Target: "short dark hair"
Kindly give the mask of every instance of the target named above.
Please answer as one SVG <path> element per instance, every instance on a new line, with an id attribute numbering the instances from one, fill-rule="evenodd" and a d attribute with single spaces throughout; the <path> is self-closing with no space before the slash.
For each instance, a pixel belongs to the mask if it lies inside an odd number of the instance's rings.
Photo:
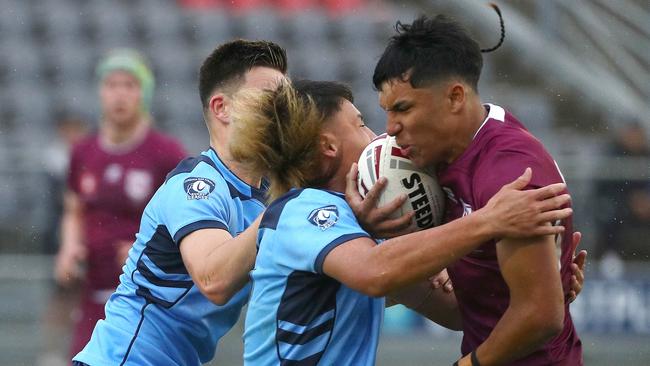
<path id="1" fill-rule="evenodd" d="M 237 89 L 245 73 L 254 67 L 269 67 L 277 70 L 286 75 L 287 70 L 287 62 L 286 51 L 275 43 L 268 41 L 252 41 L 240 39 L 223 44 L 215 49 L 204 61 L 199 70 L 199 93 L 204 110 L 208 106 L 210 95 L 218 88 L 232 88 Z"/>
<path id="2" fill-rule="evenodd" d="M 345 100 L 354 103 L 353 93 L 349 87 L 343 83 L 332 81 L 324 81 L 298 80 L 293 83 L 295 89 L 300 97 L 307 98 L 311 98 L 322 115 L 325 121 L 341 110 L 341 103 Z"/>
<path id="3" fill-rule="evenodd" d="M 430 85 L 435 82 L 451 76 L 460 77 L 476 90 L 483 62 L 480 48 L 478 44 L 460 23 L 444 15 L 438 15 L 433 18 L 421 16 L 414 20 L 412 24 L 404 24 L 398 21 L 395 27 L 397 34 L 392 37 L 378 62 L 374 71 L 373 80 L 374 87 L 379 91 L 384 82 L 394 79 L 406 81 L 407 77 L 412 87 L 416 88 Z"/>

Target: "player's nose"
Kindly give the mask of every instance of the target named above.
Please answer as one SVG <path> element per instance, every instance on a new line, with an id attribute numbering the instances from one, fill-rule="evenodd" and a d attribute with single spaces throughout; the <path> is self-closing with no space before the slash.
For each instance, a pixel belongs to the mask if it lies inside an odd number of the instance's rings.
<path id="1" fill-rule="evenodd" d="M 397 136 L 402 129 L 401 123 L 394 118 L 389 115 L 387 119 L 386 129 L 386 133 L 391 136 Z"/>

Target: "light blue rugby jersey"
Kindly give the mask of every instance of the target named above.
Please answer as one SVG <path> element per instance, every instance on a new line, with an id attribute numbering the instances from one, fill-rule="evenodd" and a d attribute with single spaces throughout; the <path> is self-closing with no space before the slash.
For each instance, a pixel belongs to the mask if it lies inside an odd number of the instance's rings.
<path id="1" fill-rule="evenodd" d="M 263 200 L 264 192 L 247 185 L 233 174 L 220 160 L 214 150 L 210 149 L 197 157 L 185 159 L 173 170 L 145 208 L 141 222 L 141 226 L 120 277 L 120 284 L 105 306 L 106 319 L 98 321 L 89 344 L 73 359 L 93 366 L 110 365 L 199 365 L 213 358 L 218 340 L 235 324 L 250 292 L 249 284 L 223 306 L 218 306 L 209 301 L 193 283 L 182 261 L 178 245 L 181 239 L 195 230 L 207 228 L 219 228 L 227 230 L 234 236 L 245 230 L 264 209 Z"/>
<path id="2" fill-rule="evenodd" d="M 246 365 L 262 366 L 269 365 L 303 366 L 310 365 L 374 365 L 377 346 L 384 310 L 384 298 L 372 298 L 351 289 L 323 273 L 322 268 L 325 257 L 335 247 L 352 239 L 369 236 L 359 225 L 342 194 L 316 189 L 291 190 L 291 191 L 271 204 L 263 216 L 258 236 L 258 252 L 255 267 L 251 274 L 253 286 L 247 312 L 244 339 L 244 360 Z"/>

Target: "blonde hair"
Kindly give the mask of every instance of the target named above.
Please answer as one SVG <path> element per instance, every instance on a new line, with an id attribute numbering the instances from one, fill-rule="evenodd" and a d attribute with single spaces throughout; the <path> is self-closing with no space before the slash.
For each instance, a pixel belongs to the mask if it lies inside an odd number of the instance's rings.
<path id="1" fill-rule="evenodd" d="M 324 117 L 311 97 L 299 94 L 293 86 L 285 82 L 277 90 L 243 90 L 235 95 L 232 116 L 233 130 L 229 144 L 231 155 L 246 171 L 265 176 L 271 182 L 267 195 L 269 200 L 273 201 L 292 188 L 303 188 L 319 176 L 318 170 L 320 163 L 319 143 Z"/>

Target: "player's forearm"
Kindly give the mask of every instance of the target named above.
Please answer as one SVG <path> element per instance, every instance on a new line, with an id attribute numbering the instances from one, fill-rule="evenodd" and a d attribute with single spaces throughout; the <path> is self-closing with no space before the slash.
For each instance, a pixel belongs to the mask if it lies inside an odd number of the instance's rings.
<path id="1" fill-rule="evenodd" d="M 208 268 L 204 281 L 208 284 L 207 291 L 211 300 L 219 305 L 224 305 L 240 290 L 248 283 L 249 273 L 253 267 L 255 262 L 255 246 L 241 240 L 237 240 L 238 236 L 216 248 L 206 259 L 206 268 Z"/>
<path id="2" fill-rule="evenodd" d="M 383 296 L 391 292 L 437 273 L 475 249 L 482 243 L 494 237 L 491 227 L 479 209 L 474 213 L 441 226 L 390 239 L 373 248 L 365 264 L 370 268 L 376 269 L 377 272 L 373 281 L 375 296 Z"/>
<path id="3" fill-rule="evenodd" d="M 78 246 L 82 245 L 82 220 L 80 212 L 73 208 L 66 208 L 61 219 L 61 245 L 60 250 L 64 250 L 73 249 Z"/>
<path id="4" fill-rule="evenodd" d="M 564 319 L 564 302 L 553 237 L 548 236 L 526 239 L 505 238 L 497 243 L 497 255 L 501 272 L 510 290 L 510 299 L 508 308 L 483 344 L 476 350 L 481 365 L 500 365 L 523 357 L 537 349 L 552 337 L 562 330 Z"/>
<path id="5" fill-rule="evenodd" d="M 461 316 L 455 296 L 453 292 L 449 293 L 445 292 L 442 288 L 438 289 L 433 289 L 429 281 L 425 280 L 392 293 L 388 297 L 394 302 L 399 303 L 417 312 L 432 321 L 451 330 L 462 330 L 462 325 Z"/>
<path id="6" fill-rule="evenodd" d="M 550 312 L 539 309 L 535 306 L 510 306 L 499 321 L 486 341 L 477 348 L 477 356 L 482 366 L 501 365 L 524 357 L 539 348 L 546 342 L 562 330 L 561 324 L 545 316 Z"/>
<path id="7" fill-rule="evenodd" d="M 212 249 L 205 258 L 205 273 L 203 277 L 203 281 L 206 286 L 206 292 L 211 300 L 219 305 L 223 305 L 248 283 L 250 270 L 254 267 L 256 256 L 256 246 L 257 230 L 259 226 L 259 218 L 253 225 L 239 235 L 226 241 Z"/>

